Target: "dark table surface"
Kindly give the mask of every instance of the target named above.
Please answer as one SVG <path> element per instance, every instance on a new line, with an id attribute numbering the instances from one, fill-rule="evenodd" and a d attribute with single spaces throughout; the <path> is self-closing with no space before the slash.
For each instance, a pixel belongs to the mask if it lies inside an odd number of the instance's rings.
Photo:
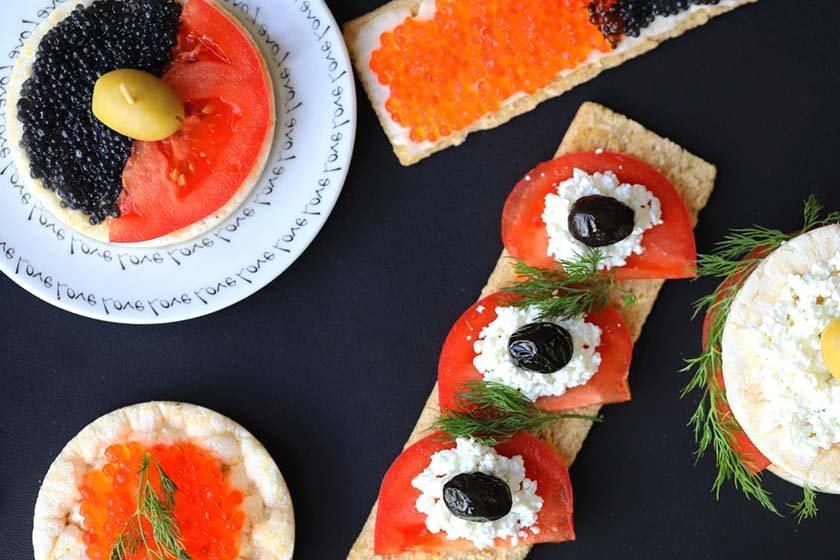
<path id="1" fill-rule="evenodd" d="M 0 284 L 0 559 L 31 559 L 31 518 L 40 481 L 56 454 L 79 429 L 102 414 L 127 404 L 160 399 L 189 401 L 209 407 L 240 421 L 265 443 L 285 475 L 296 505 L 297 559 L 343 559 L 366 518 L 384 472 L 402 447 L 434 382 L 440 345 L 453 321 L 476 298 L 500 253 L 499 216 L 508 190 L 530 167 L 552 155 L 576 109 L 585 100 L 595 100 L 627 115 L 719 166 L 717 188 L 696 229 L 699 249 L 708 250 L 730 227 L 757 224 L 793 229 L 799 223 L 801 202 L 812 191 L 831 209 L 840 209 L 837 166 L 840 159 L 840 4 L 832 1 L 763 0 L 717 19 L 552 101 L 500 128 L 472 136 L 467 143 L 407 169 L 399 166 L 365 96 L 360 94 L 358 138 L 350 176 L 334 214 L 314 244 L 289 271 L 255 296 L 221 313 L 187 323 L 153 327 L 116 326 L 72 316 L 34 298 L 2 276 Z M 801 524 L 766 513 L 727 485 L 718 500 L 709 491 L 716 467 L 710 456 L 695 464 L 693 439 L 686 423 L 696 401 L 679 399 L 682 361 L 699 350 L 700 323 L 691 321 L 691 302 L 712 288 L 710 282 L 667 282 L 635 349 L 631 378 L 634 401 L 604 409 L 605 422 L 594 428 L 571 471 L 576 501 L 577 542 L 536 547 L 531 558 L 837 558 L 840 498 L 821 497 L 819 517 Z M 330 5 L 341 23 L 375 8 L 380 0 L 331 0 Z M 798 490 L 768 474 L 766 484 L 780 504 L 800 499 Z"/>

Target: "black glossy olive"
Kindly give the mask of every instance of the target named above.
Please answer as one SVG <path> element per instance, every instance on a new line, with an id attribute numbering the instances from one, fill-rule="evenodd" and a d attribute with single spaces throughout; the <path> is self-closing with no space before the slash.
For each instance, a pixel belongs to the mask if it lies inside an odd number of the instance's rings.
<path id="1" fill-rule="evenodd" d="M 511 335 L 508 345 L 508 351 L 514 363 L 519 367 L 533 372 L 545 374 L 553 373 L 563 368 L 572 359 L 574 347 L 571 334 L 564 328 L 556 324 L 547 322 L 540 322 L 528 324 L 520 328 Z"/>
<path id="2" fill-rule="evenodd" d="M 502 518 L 510 512 L 512 505 L 511 491 L 506 482 L 497 477 L 480 472 L 458 474 L 445 484 L 443 490 L 443 499 L 445 504 L 455 517 L 470 521 L 485 522 L 495 521 Z"/>
<path id="3" fill-rule="evenodd" d="M 601 247 L 614 244 L 626 238 L 632 233 L 635 223 L 635 214 L 632 208 L 614 198 L 601 195 L 588 195 L 580 198 L 573 204 L 568 217 L 568 227 L 572 236 L 579 241 L 590 247 Z"/>

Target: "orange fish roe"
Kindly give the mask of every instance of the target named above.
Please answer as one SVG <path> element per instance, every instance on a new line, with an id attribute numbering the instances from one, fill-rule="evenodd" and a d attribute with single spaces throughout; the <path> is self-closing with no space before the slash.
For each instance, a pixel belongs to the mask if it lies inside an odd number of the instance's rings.
<path id="1" fill-rule="evenodd" d="M 146 451 L 159 462 L 165 473 L 176 485 L 174 517 L 179 527 L 185 548 L 193 560 L 234 560 L 239 554 L 239 539 L 245 516 L 240 507 L 245 496 L 224 479 L 220 464 L 208 451 L 189 443 L 180 443 L 173 445 L 157 445 L 148 450 L 137 442 L 122 445 L 113 445 L 106 450 L 107 463 L 100 469 L 86 473 L 80 486 L 82 500 L 81 513 L 84 518 L 86 553 L 90 560 L 108 560 L 113 545 L 125 528 L 127 522 L 137 509 L 138 475 Z M 148 560 L 143 546 L 130 560 Z M 153 476 L 153 486 L 160 496 L 159 480 Z M 151 531 L 147 528 L 147 538 L 151 538 Z"/>
<path id="2" fill-rule="evenodd" d="M 395 122 L 410 129 L 412 142 L 435 141 L 467 127 L 483 115 L 497 111 L 506 100 L 518 93 L 532 94 L 551 83 L 562 71 L 578 67 L 595 49 L 607 53 L 612 47 L 597 27 L 590 22 L 589 0 L 437 0 L 434 18 L 424 21 L 408 18 L 394 29 L 381 34 L 381 47 L 372 53 L 370 67 L 382 85 L 390 86 L 390 97 L 384 105 Z"/>

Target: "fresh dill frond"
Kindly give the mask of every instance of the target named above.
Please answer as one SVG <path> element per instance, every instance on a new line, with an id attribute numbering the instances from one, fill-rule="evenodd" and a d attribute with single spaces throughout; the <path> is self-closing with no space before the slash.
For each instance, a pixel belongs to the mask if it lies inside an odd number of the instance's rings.
<path id="1" fill-rule="evenodd" d="M 471 438 L 484 445 L 493 446 L 509 441 L 517 432 L 524 431 L 535 433 L 562 419 L 574 418 L 595 422 L 601 421 L 601 417 L 570 413 L 547 412 L 541 409 L 530 399 L 517 390 L 501 383 L 485 381 L 473 381 L 464 385 L 463 390 L 458 397 L 457 410 L 446 411 L 435 423 L 433 428 L 446 434 L 447 439 Z"/>
<path id="2" fill-rule="evenodd" d="M 548 269 L 531 266 L 517 259 L 513 264 L 518 281 L 506 287 L 501 291 L 514 297 L 515 305 L 521 307 L 535 306 L 539 310 L 541 319 L 568 319 L 578 317 L 608 305 L 612 294 L 617 291 L 621 294 L 622 302 L 626 307 L 635 304 L 635 294 L 618 286 L 612 272 L 601 273 L 598 268 L 604 257 L 600 249 L 589 249 L 584 253 L 572 259 L 559 261 L 559 269 Z"/>
<path id="3" fill-rule="evenodd" d="M 775 229 L 758 226 L 734 229 L 721 241 L 716 244 L 712 253 L 698 256 L 697 267 L 698 276 L 708 277 L 726 278 L 761 261 L 763 256 L 748 257 L 761 248 L 762 255 L 768 254 L 799 233 L 823 226 L 840 223 L 840 212 L 835 211 L 823 218 L 819 217 L 824 207 L 815 196 L 811 195 L 804 201 L 803 214 L 803 225 L 801 231 L 790 233 Z"/>
<path id="4" fill-rule="evenodd" d="M 142 543 L 150 560 L 192 560 L 184 547 L 179 527 L 174 517 L 175 497 L 177 487 L 167 475 L 158 461 L 147 452 L 142 459 L 139 475 L 137 502 L 137 509 L 128 520 L 125 528 L 112 547 L 108 560 L 126 560 L 133 555 Z M 154 465 L 162 493 L 162 497 L 154 490 L 150 469 Z M 146 524 L 151 528 L 152 543 L 146 533 Z"/>
<path id="5" fill-rule="evenodd" d="M 710 317 L 704 348 L 699 356 L 687 360 L 683 371 L 692 375 L 680 394 L 683 398 L 697 391 L 701 393 L 699 404 L 688 422 L 693 429 L 698 448 L 696 453 L 698 460 L 711 448 L 715 454 L 717 471 L 712 490 L 718 496 L 723 484 L 730 481 L 749 499 L 753 499 L 773 513 L 779 513 L 769 493 L 761 484 L 761 475 L 753 471 L 733 446 L 734 438 L 743 431 L 728 409 L 726 394 L 717 378 L 722 366 L 721 346 L 723 333 L 730 310 L 744 282 L 769 253 L 796 236 L 799 232 L 788 233 L 764 227 L 756 226 L 734 230 L 716 245 L 713 253 L 698 256 L 697 267 L 698 277 L 718 277 L 723 280 L 712 293 L 695 302 L 695 315 L 704 314 Z M 840 223 L 840 212 L 834 212 L 821 219 L 822 206 L 813 194 L 804 203 L 802 232 L 826 225 Z"/>
<path id="6" fill-rule="evenodd" d="M 126 533 L 123 533 L 118 537 L 113 546 L 108 560 L 126 560 L 136 552 L 136 539 Z M 135 547 L 131 548 L 129 542 L 130 540 L 135 543 Z"/>
<path id="7" fill-rule="evenodd" d="M 788 504 L 793 514 L 799 523 L 806 519 L 814 518 L 818 513 L 818 509 L 816 501 L 816 492 L 808 486 L 806 484 L 803 488 L 803 496 L 801 500 L 793 504 Z"/>

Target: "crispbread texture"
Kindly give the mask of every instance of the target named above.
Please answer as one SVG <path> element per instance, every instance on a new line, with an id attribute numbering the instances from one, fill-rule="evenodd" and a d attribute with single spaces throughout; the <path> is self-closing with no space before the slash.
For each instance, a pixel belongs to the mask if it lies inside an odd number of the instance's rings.
<path id="1" fill-rule="evenodd" d="M 93 226 L 88 217 L 79 211 L 64 207 L 59 196 L 45 186 L 43 180 L 31 177 L 29 156 L 21 146 L 23 126 L 18 117 L 18 105 L 24 83 L 32 76 L 38 48 L 46 34 L 68 17 L 79 5 L 89 7 L 96 0 L 77 0 L 59 6 L 35 29 L 22 48 L 15 63 L 8 88 L 8 100 L 6 112 L 6 121 L 12 158 L 21 180 L 39 203 L 49 212 L 68 227 L 92 239 L 105 243 L 109 243 L 109 228 L 113 218 L 108 218 Z M 238 210 L 251 193 L 258 182 L 267 163 L 273 143 L 276 124 L 276 104 L 272 79 L 266 62 L 259 47 L 248 30 L 223 6 L 216 0 L 208 0 L 217 10 L 228 18 L 251 42 L 253 47 L 259 54 L 271 101 L 270 125 L 260 151 L 249 174 L 231 198 L 220 208 L 208 216 L 190 225 L 160 237 L 142 242 L 121 245 L 137 247 L 161 247 L 181 243 L 200 236 L 216 227 Z M 187 0 L 178 0 L 184 5 Z"/>
<path id="2" fill-rule="evenodd" d="M 804 454 L 797 448 L 788 444 L 782 426 L 767 426 L 762 420 L 775 405 L 764 389 L 763 374 L 767 364 L 751 335 L 758 331 L 765 316 L 777 302 L 790 274 L 808 274 L 816 263 L 826 265 L 840 250 L 840 225 L 829 225 L 801 234 L 774 251 L 764 259 L 745 281 L 733 303 L 725 325 L 722 341 L 722 367 L 728 402 L 735 417 L 749 438 L 771 463 L 771 472 L 794 484 L 829 493 L 840 493 L 840 444 L 819 451 L 813 456 Z"/>
<path id="3" fill-rule="evenodd" d="M 171 402 L 147 402 L 126 407 L 102 416 L 87 426 L 65 446 L 51 466 L 41 486 L 35 508 L 33 527 L 34 560 L 79 560 L 86 557 L 82 521 L 78 513 L 79 497 L 78 486 L 82 476 L 92 469 L 101 468 L 105 461 L 105 451 L 110 445 L 137 442 L 147 446 L 187 441 L 211 451 L 223 464 L 227 478 L 246 496 L 241 507 L 245 515 L 239 558 L 246 560 L 291 560 L 293 552 L 295 532 L 293 507 L 289 493 L 280 471 L 266 449 L 244 428 L 232 420 L 211 410 L 191 404 Z"/>
<path id="4" fill-rule="evenodd" d="M 715 166 L 691 154 L 676 144 L 645 129 L 639 124 L 598 104 L 588 102 L 582 105 L 567 132 L 556 155 L 601 149 L 625 153 L 643 160 L 667 176 L 686 203 L 692 222 L 696 224 L 698 213 L 705 206 L 713 189 L 716 172 Z M 632 291 L 637 299 L 635 306 L 627 308 L 616 302 L 634 342 L 638 339 L 643 325 L 663 284 L 662 280 L 621 281 L 622 288 Z M 541 434 L 541 438 L 549 443 L 567 465 L 571 465 L 591 428 L 591 422 L 575 419 L 563 419 Z M 521 560 L 529 553 L 529 545 L 504 549 L 495 549 L 439 555 L 422 553 L 409 553 L 386 557 L 391 560 L 427 560 L 445 558 L 452 560 Z M 373 552 L 376 505 L 370 515 L 348 556 L 348 560 L 368 560 L 376 557 Z M 435 420 L 440 414 L 436 384 L 407 443 L 406 447 L 425 436 Z M 504 251 L 480 296 L 486 296 L 513 282 L 515 277 L 509 257 Z M 590 406 L 575 411 L 587 415 L 597 415 L 601 406 Z"/>
<path id="5" fill-rule="evenodd" d="M 344 36 L 359 77 L 399 160 L 405 166 L 411 165 L 443 149 L 461 144 L 470 133 L 481 130 L 492 129 L 519 115 L 526 113 L 545 100 L 558 96 L 575 87 L 594 78 L 604 70 L 620 65 L 625 61 L 650 51 L 663 42 L 707 22 L 711 18 L 756 0 L 722 0 L 716 5 L 699 5 L 669 18 L 661 18 L 644 30 L 639 38 L 625 37 L 614 50 L 599 57 L 595 57 L 571 71 L 562 73 L 550 84 L 532 95 L 525 95 L 505 104 L 497 111 L 482 117 L 463 130 L 446 137 L 431 145 L 417 146 L 401 143 L 389 130 L 390 116 L 382 103 L 376 102 L 373 91 L 377 84 L 376 78 L 369 67 L 370 52 L 359 40 L 366 28 L 378 18 L 400 11 L 408 10 L 416 16 L 424 0 L 393 0 L 376 10 L 349 22 L 344 27 Z"/>

